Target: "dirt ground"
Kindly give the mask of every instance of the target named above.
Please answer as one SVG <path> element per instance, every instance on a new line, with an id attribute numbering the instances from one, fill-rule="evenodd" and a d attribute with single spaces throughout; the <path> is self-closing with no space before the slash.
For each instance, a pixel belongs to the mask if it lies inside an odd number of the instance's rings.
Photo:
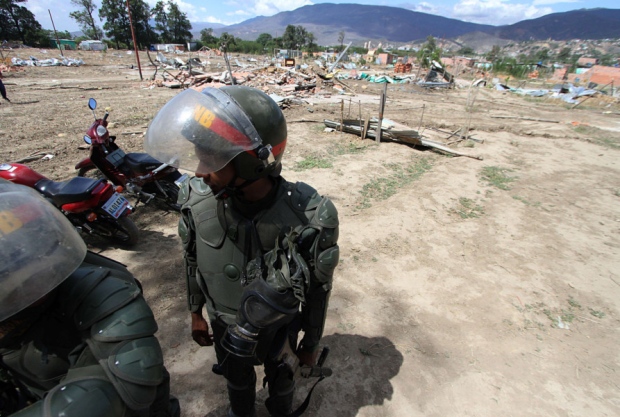
<path id="1" fill-rule="evenodd" d="M 286 180 L 307 182 L 332 199 L 339 209 L 341 259 L 335 278 L 323 343 L 332 349 L 326 363 L 335 373 L 317 386 L 306 416 L 414 416 L 437 417 L 490 416 L 620 416 L 620 104 L 609 98 L 592 98 L 577 107 L 545 98 L 528 98 L 487 88 L 425 91 L 410 84 L 389 84 L 384 117 L 422 132 L 425 138 L 447 142 L 448 133 L 467 126 L 475 141 L 462 141 L 450 145 L 461 152 L 483 158 L 455 157 L 402 144 L 360 139 L 352 134 L 324 131 L 323 119 L 339 120 L 341 115 L 378 115 L 380 85 L 348 79 L 347 85 L 358 94 L 314 97 L 284 110 L 290 128 L 283 173 Z M 51 179 L 63 180 L 75 175 L 74 165 L 88 154 L 81 139 L 93 117 L 86 104 L 89 97 L 97 98 L 100 108 L 112 107 L 110 128 L 125 151 L 141 152 L 145 127 L 157 110 L 180 89 L 150 88 L 147 79 L 154 73 L 145 56 L 141 56 L 144 81 L 140 81 L 133 54 L 109 52 L 105 54 L 78 52 L 86 65 L 75 67 L 28 67 L 24 71 L 3 73 L 11 103 L 0 103 L 0 162 L 14 161 L 40 151 L 54 157 L 27 163 Z M 172 391 L 180 399 L 184 417 L 223 416 L 226 405 L 225 381 L 211 372 L 215 352 L 194 344 L 190 337 L 176 213 L 143 206 L 132 217 L 141 230 L 141 242 L 131 251 L 91 242 L 91 249 L 125 263 L 141 281 L 160 326 L 158 334 L 172 378 Z M 300 404 L 314 381 L 300 381 L 295 404 Z M 265 417 L 265 390 L 258 388 L 258 416 Z M 52 54 L 36 50 L 16 55 L 49 58 Z"/>

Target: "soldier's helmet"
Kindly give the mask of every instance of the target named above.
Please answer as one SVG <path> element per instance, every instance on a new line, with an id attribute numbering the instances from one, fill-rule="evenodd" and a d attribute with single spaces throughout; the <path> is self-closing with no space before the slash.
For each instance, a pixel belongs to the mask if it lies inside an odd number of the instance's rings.
<path id="1" fill-rule="evenodd" d="M 209 173 L 216 172 L 232 161 L 238 177 L 248 180 L 279 175 L 287 137 L 286 121 L 282 112 L 275 101 L 262 91 L 247 86 L 228 86 L 218 89 L 209 87 L 200 92 L 189 89 L 179 94 L 172 99 L 158 112 L 148 128 L 145 140 L 145 151 L 162 161 L 183 169 L 198 173 Z"/>
<path id="2" fill-rule="evenodd" d="M 0 322 L 20 312 L 50 292 L 66 279 L 82 262 L 86 254 L 86 246 L 76 230 L 61 212 L 44 199 L 33 189 L 0 179 Z"/>

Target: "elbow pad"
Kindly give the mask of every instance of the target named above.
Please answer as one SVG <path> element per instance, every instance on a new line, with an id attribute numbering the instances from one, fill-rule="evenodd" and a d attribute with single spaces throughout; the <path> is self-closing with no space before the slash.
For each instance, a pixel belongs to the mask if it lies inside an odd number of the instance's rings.
<path id="1" fill-rule="evenodd" d="M 46 417 L 50 416 L 79 417 L 87 416 L 92 417 L 125 416 L 127 408 L 111 383 L 103 377 L 85 377 L 60 384 L 51 390 L 44 399 L 10 416 L 15 417 Z"/>

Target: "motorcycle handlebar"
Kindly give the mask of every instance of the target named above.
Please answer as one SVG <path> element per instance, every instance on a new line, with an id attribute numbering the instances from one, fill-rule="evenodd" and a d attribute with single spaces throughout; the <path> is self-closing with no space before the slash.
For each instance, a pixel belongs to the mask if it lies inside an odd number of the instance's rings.
<path id="1" fill-rule="evenodd" d="M 109 115 L 109 112 L 106 111 L 104 115 L 102 120 L 105 122 L 107 119 Z"/>

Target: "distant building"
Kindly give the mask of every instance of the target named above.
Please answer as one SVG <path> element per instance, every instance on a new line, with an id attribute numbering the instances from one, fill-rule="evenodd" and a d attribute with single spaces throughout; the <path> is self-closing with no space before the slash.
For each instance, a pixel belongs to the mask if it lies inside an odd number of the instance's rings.
<path id="1" fill-rule="evenodd" d="M 462 68 L 473 67 L 476 59 L 465 57 L 442 57 L 441 62 L 444 66 L 448 67 L 452 67 L 454 68 L 458 67 Z"/>
<path id="2" fill-rule="evenodd" d="M 395 57 L 394 55 L 390 53 L 385 52 L 383 53 L 379 53 L 375 59 L 375 63 L 379 65 L 388 65 L 394 63 Z"/>
<path id="3" fill-rule="evenodd" d="M 580 57 L 577 62 L 577 66 L 579 67 L 586 68 L 590 68 L 593 66 L 598 64 L 598 59 L 594 58 Z"/>
<path id="4" fill-rule="evenodd" d="M 620 83 L 620 68 L 600 65 L 594 65 L 587 73 L 587 77 L 589 78 L 589 82 L 598 84 L 600 87 L 613 83 L 613 85 L 617 87 Z"/>
<path id="5" fill-rule="evenodd" d="M 64 50 L 75 50 L 77 49 L 77 45 L 75 41 L 74 40 L 60 39 L 58 40 L 54 39 L 50 39 L 50 46 L 53 48 Z"/>
<path id="6" fill-rule="evenodd" d="M 96 51 L 107 50 L 107 45 L 103 42 L 99 40 L 85 40 L 79 43 L 79 49 L 84 50 L 92 50 Z"/>
<path id="7" fill-rule="evenodd" d="M 185 52 L 185 45 L 181 44 L 155 44 L 151 45 L 151 50 L 155 51 L 168 52 Z"/>

